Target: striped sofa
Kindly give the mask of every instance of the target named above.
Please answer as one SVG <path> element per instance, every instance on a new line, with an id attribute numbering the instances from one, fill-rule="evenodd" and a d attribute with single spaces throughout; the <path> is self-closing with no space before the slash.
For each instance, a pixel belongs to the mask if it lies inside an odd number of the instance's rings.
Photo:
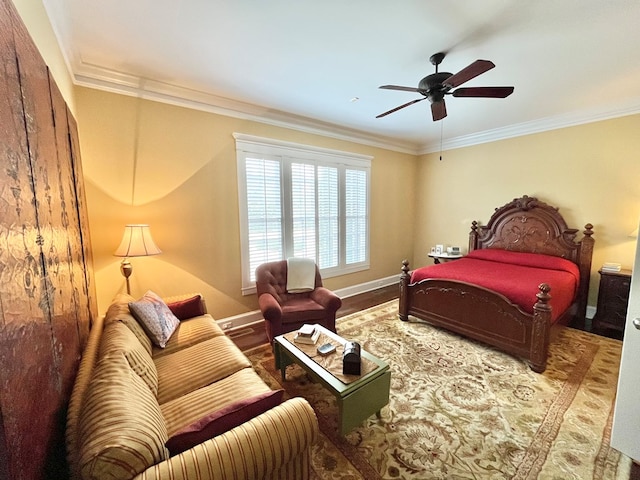
<path id="1" fill-rule="evenodd" d="M 304 399 L 292 398 L 251 418 L 225 432 L 190 446 L 180 453 L 172 452 L 168 445 L 186 431 L 190 436 L 190 428 L 201 419 L 253 398 L 271 397 L 272 391 L 252 368 L 249 361 L 224 333 L 210 315 L 206 314 L 181 321 L 163 350 L 154 345 L 129 310 L 128 303 L 135 299 L 122 294 L 116 297 L 105 315 L 93 325 L 78 371 L 68 409 L 67 422 L 67 447 L 71 476 L 76 479 L 290 479 L 309 479 L 310 451 L 318 436 L 318 424 L 314 412 Z"/>

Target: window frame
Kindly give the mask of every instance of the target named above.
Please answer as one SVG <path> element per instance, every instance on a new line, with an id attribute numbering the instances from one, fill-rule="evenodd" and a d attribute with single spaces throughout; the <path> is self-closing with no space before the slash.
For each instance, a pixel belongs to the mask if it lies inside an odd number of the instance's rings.
<path id="1" fill-rule="evenodd" d="M 246 174 L 246 157 L 259 155 L 266 160 L 278 160 L 280 164 L 280 190 L 282 215 L 283 247 L 284 258 L 292 256 L 293 246 L 286 234 L 292 227 L 291 206 L 287 204 L 291 197 L 290 170 L 291 163 L 312 164 L 316 166 L 336 167 L 338 171 L 338 213 L 339 217 L 338 228 L 338 266 L 319 270 L 324 279 L 370 269 L 370 216 L 371 166 L 372 156 L 283 141 L 239 133 L 233 133 L 236 144 L 239 222 L 240 230 L 242 295 L 248 295 L 256 292 L 255 281 L 251 279 L 249 249 L 249 237 Z M 346 238 L 345 233 L 346 214 L 345 209 L 345 172 L 349 169 L 364 171 L 366 180 L 366 197 L 365 256 L 364 261 L 347 265 L 345 259 Z M 316 179 L 316 197 L 317 195 L 317 177 Z"/>

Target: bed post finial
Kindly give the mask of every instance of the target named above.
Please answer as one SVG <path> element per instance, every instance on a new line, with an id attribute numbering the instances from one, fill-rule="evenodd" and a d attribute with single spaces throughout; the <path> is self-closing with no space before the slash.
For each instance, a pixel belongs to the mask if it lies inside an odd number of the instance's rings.
<path id="1" fill-rule="evenodd" d="M 471 230 L 469 234 L 469 246 L 468 251 L 470 252 L 476 250 L 478 246 L 478 222 L 474 220 L 471 225 Z"/>
<path id="2" fill-rule="evenodd" d="M 588 237 L 591 237 L 593 234 L 593 226 L 591 223 L 587 223 L 585 226 L 585 230 L 583 232 L 584 235 Z"/>
<path id="3" fill-rule="evenodd" d="M 408 300 L 408 287 L 410 279 L 409 271 L 410 271 L 409 265 L 409 261 L 406 259 L 402 261 L 402 265 L 400 278 L 399 285 L 399 315 L 400 320 L 404 321 L 408 320 L 409 301 Z"/>
<path id="4" fill-rule="evenodd" d="M 549 293 L 551 289 L 547 283 L 541 283 L 538 287 L 540 291 L 536 295 L 539 301 L 535 304 L 541 309 L 546 310 L 550 310 L 551 308 L 549 304 L 551 297 Z"/>

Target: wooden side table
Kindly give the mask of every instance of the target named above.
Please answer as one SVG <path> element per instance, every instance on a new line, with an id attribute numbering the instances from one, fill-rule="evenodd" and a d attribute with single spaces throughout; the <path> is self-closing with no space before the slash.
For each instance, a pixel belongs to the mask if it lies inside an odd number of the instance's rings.
<path id="1" fill-rule="evenodd" d="M 611 272 L 599 270 L 600 277 L 600 281 L 596 313 L 593 319 L 592 332 L 618 339 L 622 339 L 624 333 L 629 295 L 632 271 L 624 269 L 618 272 Z"/>

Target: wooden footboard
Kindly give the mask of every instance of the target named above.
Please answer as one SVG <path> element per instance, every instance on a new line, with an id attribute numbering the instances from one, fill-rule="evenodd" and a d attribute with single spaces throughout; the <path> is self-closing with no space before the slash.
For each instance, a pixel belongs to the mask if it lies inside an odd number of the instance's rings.
<path id="1" fill-rule="evenodd" d="M 526 313 L 504 296 L 488 289 L 464 282 L 439 279 L 427 279 L 414 284 L 410 284 L 409 266 L 405 259 L 400 280 L 399 319 L 406 321 L 412 315 L 429 323 L 483 342 L 495 347 L 507 353 L 526 359 L 534 371 L 543 372 L 546 366 L 551 325 L 550 287 L 544 283 L 540 285 L 533 315 Z"/>

